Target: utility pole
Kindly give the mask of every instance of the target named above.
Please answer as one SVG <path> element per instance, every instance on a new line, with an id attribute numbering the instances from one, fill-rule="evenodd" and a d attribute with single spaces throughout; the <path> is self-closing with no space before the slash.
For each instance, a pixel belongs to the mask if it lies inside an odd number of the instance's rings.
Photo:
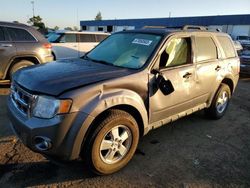
<path id="1" fill-rule="evenodd" d="M 171 18 L 171 10 L 169 13 L 169 18 Z"/>

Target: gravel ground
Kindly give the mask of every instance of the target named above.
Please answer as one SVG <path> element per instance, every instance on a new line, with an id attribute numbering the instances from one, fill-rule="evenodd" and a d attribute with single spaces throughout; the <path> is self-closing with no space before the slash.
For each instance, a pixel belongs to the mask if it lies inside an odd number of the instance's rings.
<path id="1" fill-rule="evenodd" d="M 6 95 L 0 96 L 0 187 L 250 187 L 250 97 L 249 93 L 250 89 L 250 79 L 241 79 L 234 95 L 227 113 L 221 120 L 213 121 L 209 120 L 204 117 L 203 112 L 199 112 L 153 131 L 141 139 L 136 154 L 130 163 L 121 171 L 112 175 L 106 176 L 96 176 L 87 171 L 81 161 L 77 161 L 58 166 L 50 162 L 38 154 L 34 153 L 25 147 L 11 132 L 6 110 Z M 5 94 L 7 89 L 0 89 L 0 93 Z"/>

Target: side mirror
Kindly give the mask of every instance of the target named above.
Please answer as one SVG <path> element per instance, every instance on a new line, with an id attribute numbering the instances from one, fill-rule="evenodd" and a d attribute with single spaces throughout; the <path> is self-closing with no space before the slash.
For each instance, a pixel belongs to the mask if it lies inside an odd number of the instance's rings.
<path id="1" fill-rule="evenodd" d="M 157 76 L 156 80 L 158 87 L 164 95 L 168 95 L 174 92 L 174 88 L 170 80 L 166 80 L 162 74 L 161 74 L 159 70 L 152 70 L 152 73 L 156 75 Z"/>

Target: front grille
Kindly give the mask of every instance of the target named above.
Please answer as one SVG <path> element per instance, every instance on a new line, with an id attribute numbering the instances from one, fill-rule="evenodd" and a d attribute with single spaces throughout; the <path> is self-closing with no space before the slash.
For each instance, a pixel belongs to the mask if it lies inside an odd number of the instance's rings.
<path id="1" fill-rule="evenodd" d="M 34 104 L 36 97 L 36 96 L 29 93 L 17 85 L 18 84 L 13 83 L 11 86 L 11 98 L 14 104 L 19 111 L 24 115 L 28 117 L 31 117 L 32 111 L 32 107 Z"/>

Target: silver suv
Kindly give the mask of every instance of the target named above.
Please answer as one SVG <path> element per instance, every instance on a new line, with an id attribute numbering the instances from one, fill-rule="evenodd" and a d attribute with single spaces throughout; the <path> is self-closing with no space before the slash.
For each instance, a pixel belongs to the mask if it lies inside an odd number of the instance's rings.
<path id="1" fill-rule="evenodd" d="M 232 40 L 227 34 L 219 32 L 211 32 L 202 27 L 187 26 L 180 30 L 175 31 L 166 29 L 145 29 L 119 32 L 112 35 L 106 39 L 81 59 L 58 61 L 35 67 L 29 67 L 15 73 L 8 102 L 9 115 L 16 133 L 23 143 L 34 151 L 54 159 L 73 160 L 80 156 L 96 174 L 109 174 L 117 171 L 125 166 L 133 156 L 138 144 L 139 138 L 146 134 L 151 130 L 203 109 L 210 118 L 217 119 L 221 118 L 225 113 L 238 81 L 240 62 Z"/>
<path id="2" fill-rule="evenodd" d="M 19 69 L 28 66 L 48 62 L 53 60 L 53 57 L 51 53 L 51 46 L 45 38 L 37 31 L 33 28 L 23 24 L 19 24 L 4 22 L 0 22 L 0 81 L 6 79 L 10 79 L 12 74 Z"/>

